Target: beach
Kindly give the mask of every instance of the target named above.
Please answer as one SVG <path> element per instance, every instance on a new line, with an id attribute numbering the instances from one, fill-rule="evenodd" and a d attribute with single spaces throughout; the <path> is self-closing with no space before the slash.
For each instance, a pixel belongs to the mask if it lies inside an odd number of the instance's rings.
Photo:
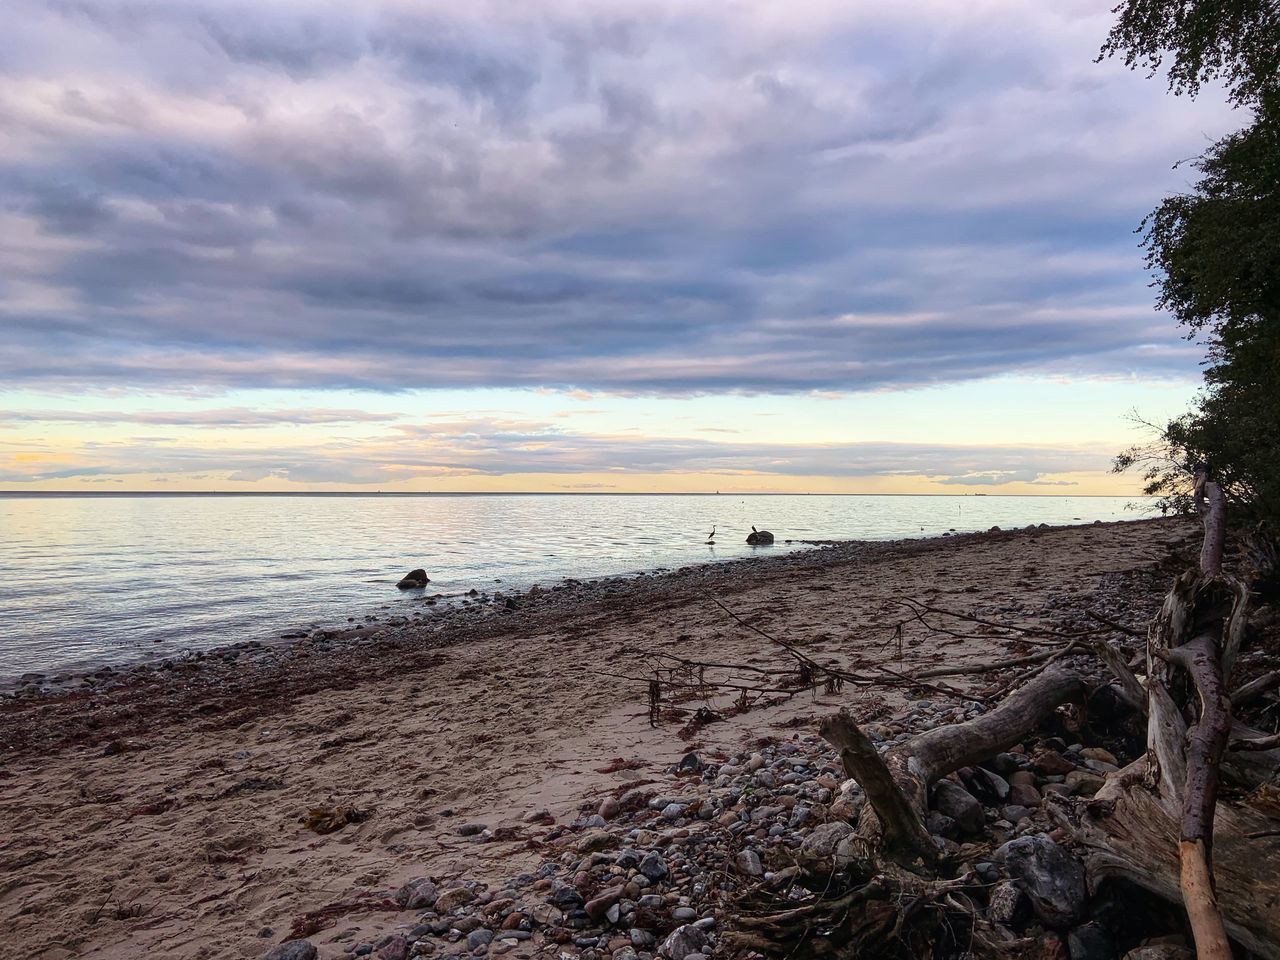
<path id="1" fill-rule="evenodd" d="M 31 958 L 257 957 L 285 938 L 300 916 L 340 901 L 367 903 L 309 937 L 323 957 L 346 956 L 353 944 L 415 925 L 414 913 L 388 908 L 387 893 L 420 876 L 501 884 L 547 857 L 549 835 L 628 783 L 674 783 L 672 768 L 693 745 L 708 755 L 728 755 L 752 744 L 815 733 L 819 716 L 874 696 L 887 717 L 914 697 L 905 687 L 808 691 L 774 698 L 680 738 L 683 721 L 672 711 L 652 727 L 645 683 L 662 654 L 766 669 L 786 660 L 772 636 L 824 663 L 854 667 L 883 662 L 898 670 L 1024 655 L 1018 636 L 993 631 L 981 640 L 947 635 L 903 614 L 902 597 L 998 620 L 1076 629 L 1092 624 L 1087 611 L 1142 629 L 1168 583 L 1166 559 L 1198 534 L 1189 520 L 1160 519 L 831 546 L 777 557 L 689 567 L 671 573 L 565 584 L 434 620 L 323 630 L 278 647 L 247 646 L 96 677 L 93 687 L 0 702 L 0 801 L 5 829 L 0 845 L 0 943 Z M 318 834 L 303 822 L 311 809 L 341 807 L 360 815 L 335 832 Z M 1018 674 L 953 677 L 947 689 L 967 692 Z M 539 955 L 537 936 L 511 944 L 510 955 Z"/>

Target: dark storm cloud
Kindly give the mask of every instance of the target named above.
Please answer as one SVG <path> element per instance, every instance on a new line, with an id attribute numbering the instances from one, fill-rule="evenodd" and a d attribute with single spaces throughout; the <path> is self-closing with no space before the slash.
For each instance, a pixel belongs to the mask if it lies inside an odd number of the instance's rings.
<path id="1" fill-rule="evenodd" d="M 843 5 L 669 7 L 658 4 L 455 5 L 207 2 L 180 5 L 124 0 L 17 0 L 0 47 L 0 381 L 37 388 L 562 386 L 633 392 L 858 390 L 962 380 L 1010 371 L 1155 375 L 1192 373 L 1195 355 L 1150 308 L 1131 227 L 1175 180 L 1162 172 L 1224 120 L 1207 106 L 1168 108 L 1158 87 L 1090 59 L 1109 19 L 1105 3 L 994 6 L 962 16 L 953 4 L 915 2 L 887 11 Z"/>

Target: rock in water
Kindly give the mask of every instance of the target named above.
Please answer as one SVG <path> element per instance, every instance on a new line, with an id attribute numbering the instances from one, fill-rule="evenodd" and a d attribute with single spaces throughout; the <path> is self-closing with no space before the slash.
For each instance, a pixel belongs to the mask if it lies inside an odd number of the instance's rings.
<path id="1" fill-rule="evenodd" d="M 1063 928 L 1071 926 L 1083 918 L 1087 896 L 1084 867 L 1078 860 L 1045 835 L 1033 835 L 1019 838 L 1004 844 L 998 852 L 1010 876 L 1020 881 L 1036 914 L 1046 925 Z"/>
<path id="2" fill-rule="evenodd" d="M 263 956 L 263 960 L 314 960 L 317 956 L 317 948 L 307 940 L 293 940 L 281 944 L 271 949 Z"/>
<path id="3" fill-rule="evenodd" d="M 397 584 L 398 588 L 403 590 L 408 589 L 418 589 L 425 588 L 430 581 L 429 577 L 424 569 L 415 569 L 406 574 Z"/>
<path id="4" fill-rule="evenodd" d="M 750 545 L 769 545 L 774 543 L 774 535 L 770 532 L 766 530 L 757 530 L 753 525 L 752 533 L 748 535 L 746 542 Z"/>

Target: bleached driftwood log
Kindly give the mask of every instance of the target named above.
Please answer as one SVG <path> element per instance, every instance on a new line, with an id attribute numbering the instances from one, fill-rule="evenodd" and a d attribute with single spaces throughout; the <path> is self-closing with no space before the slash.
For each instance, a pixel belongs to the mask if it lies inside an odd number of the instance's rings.
<path id="1" fill-rule="evenodd" d="M 1244 635 L 1248 600 L 1247 586 L 1221 570 L 1225 531 L 1225 501 L 1220 487 L 1202 476 L 1196 486 L 1205 532 L 1199 569 L 1185 572 L 1174 584 L 1148 637 L 1146 699 L 1148 722 L 1147 755 L 1108 778 L 1083 817 L 1073 823 L 1077 838 L 1089 848 L 1090 884 L 1117 876 L 1185 905 L 1199 960 L 1230 960 L 1229 936 L 1261 956 L 1280 959 L 1280 825 L 1267 810 L 1273 801 L 1261 785 L 1245 803 L 1218 803 L 1220 769 L 1233 727 L 1228 681 Z M 1106 658 L 1127 693 L 1137 682 L 1118 658 Z M 1269 772 L 1263 763 L 1235 764 L 1238 775 L 1262 781 Z"/>
<path id="2" fill-rule="evenodd" d="M 929 786 L 952 771 L 981 762 L 1017 743 L 1041 725 L 1063 703 L 1084 698 L 1085 686 L 1080 676 L 1068 670 L 1051 668 L 1014 692 L 995 709 L 962 724 L 933 728 L 889 749 L 883 759 L 845 710 L 823 719 L 820 734 L 839 749 L 845 772 L 860 784 L 872 809 L 861 816 L 856 834 L 864 844 L 864 857 L 883 855 L 902 864 L 932 863 L 937 848 L 924 825 Z"/>

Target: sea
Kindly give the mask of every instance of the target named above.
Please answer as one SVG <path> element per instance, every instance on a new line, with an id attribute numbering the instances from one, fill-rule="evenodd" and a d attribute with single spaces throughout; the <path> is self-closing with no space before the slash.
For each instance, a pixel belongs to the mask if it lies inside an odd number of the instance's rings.
<path id="1" fill-rule="evenodd" d="M 0 683 L 30 672 L 52 673 L 153 660 L 248 640 L 271 641 L 290 631 L 346 623 L 348 617 L 409 615 L 420 593 L 398 591 L 395 584 L 409 569 L 424 568 L 432 579 L 427 593 L 454 602 L 471 589 L 513 591 L 573 578 L 584 580 L 807 549 L 806 540 L 887 540 L 1040 524 L 1066 524 L 1139 518 L 1151 514 L 1151 502 L 1135 497 L 1024 496 L 690 495 L 549 494 L 297 495 L 37 494 L 0 494 Z M 745 542 L 753 526 L 775 533 L 772 547 L 752 547 Z"/>

